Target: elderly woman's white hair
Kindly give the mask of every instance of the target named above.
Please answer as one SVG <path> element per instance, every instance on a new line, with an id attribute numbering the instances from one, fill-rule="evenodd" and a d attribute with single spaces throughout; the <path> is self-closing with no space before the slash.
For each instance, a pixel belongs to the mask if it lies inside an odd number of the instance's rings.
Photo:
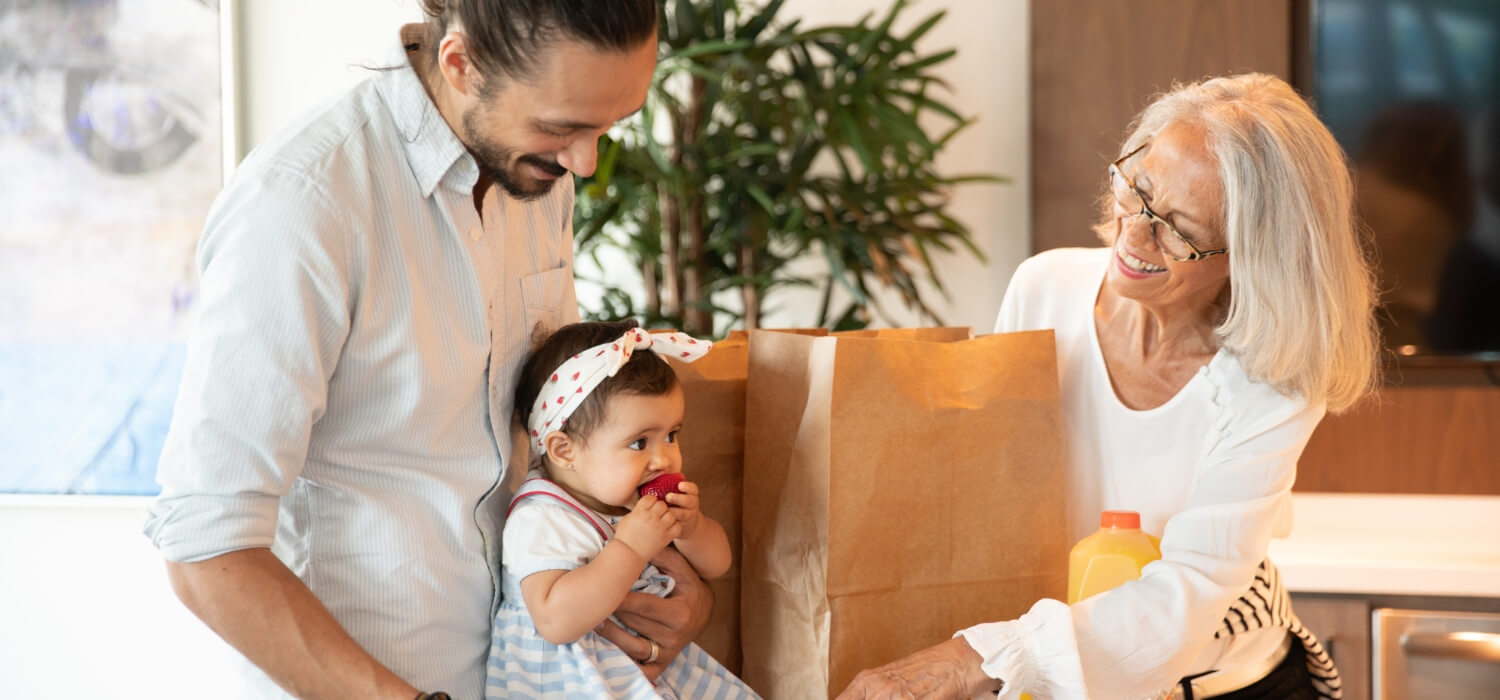
<path id="1" fill-rule="evenodd" d="M 1373 311 L 1378 296 L 1354 209 L 1352 181 L 1342 150 L 1305 101 L 1282 79 L 1262 74 L 1246 74 L 1179 86 L 1157 98 L 1138 118 L 1120 152 L 1129 153 L 1172 123 L 1201 127 L 1223 183 L 1225 204 L 1220 220 L 1229 252 L 1229 295 L 1227 313 L 1216 331 L 1222 348 L 1237 357 L 1251 377 L 1311 401 L 1325 401 L 1331 413 L 1349 408 L 1379 382 L 1379 333 Z"/>

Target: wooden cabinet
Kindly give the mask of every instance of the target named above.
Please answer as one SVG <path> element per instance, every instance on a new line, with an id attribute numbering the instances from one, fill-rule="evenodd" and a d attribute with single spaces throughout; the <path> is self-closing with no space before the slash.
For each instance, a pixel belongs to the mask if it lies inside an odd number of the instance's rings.
<path id="1" fill-rule="evenodd" d="M 1443 494 L 1500 495 L 1500 408 L 1500 386 L 1409 386 L 1387 386 L 1367 403 L 1345 414 L 1324 417 L 1299 460 L 1296 490 L 1303 492 Z M 1397 374 L 1392 379 L 1410 379 Z"/>
<path id="2" fill-rule="evenodd" d="M 1343 678 L 1343 700 L 1370 700 L 1370 665 L 1371 661 L 1370 628 L 1370 602 L 1365 598 L 1321 595 L 1293 595 L 1293 608 L 1306 627 L 1314 632 L 1325 646 Z"/>
<path id="3" fill-rule="evenodd" d="M 1380 608 L 1395 608 L 1408 610 L 1500 613 L 1500 599 L 1429 596 L 1386 595 L 1301 594 L 1293 593 L 1293 608 L 1306 627 L 1314 632 L 1328 649 L 1344 681 L 1343 700 L 1370 700 L 1372 696 L 1372 614 Z"/>

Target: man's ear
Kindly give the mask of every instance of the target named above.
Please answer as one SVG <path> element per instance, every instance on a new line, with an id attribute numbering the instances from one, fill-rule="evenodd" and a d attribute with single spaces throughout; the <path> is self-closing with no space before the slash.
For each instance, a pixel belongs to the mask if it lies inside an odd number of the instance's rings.
<path id="1" fill-rule="evenodd" d="M 462 32 L 455 29 L 449 31 L 440 42 L 438 52 L 438 66 L 445 80 L 451 89 L 460 94 L 471 96 L 477 95 L 481 84 L 481 78 L 468 53 L 467 41 Z"/>
<path id="2" fill-rule="evenodd" d="M 547 434 L 544 439 L 546 454 L 552 465 L 565 469 L 570 468 L 575 459 L 576 441 L 570 436 L 562 431 L 554 431 Z"/>

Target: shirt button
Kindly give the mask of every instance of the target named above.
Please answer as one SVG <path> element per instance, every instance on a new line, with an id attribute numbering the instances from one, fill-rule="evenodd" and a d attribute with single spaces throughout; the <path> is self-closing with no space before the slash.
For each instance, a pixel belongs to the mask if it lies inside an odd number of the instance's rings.
<path id="1" fill-rule="evenodd" d="M 469 235 L 472 241 L 478 241 L 481 237 L 482 233 L 480 228 L 470 228 Z"/>

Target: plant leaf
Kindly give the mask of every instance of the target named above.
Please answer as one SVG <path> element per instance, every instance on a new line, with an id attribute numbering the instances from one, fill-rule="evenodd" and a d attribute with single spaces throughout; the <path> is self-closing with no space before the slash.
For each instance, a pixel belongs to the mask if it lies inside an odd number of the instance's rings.
<path id="1" fill-rule="evenodd" d="M 771 0 L 758 14 L 753 17 L 736 33 L 737 37 L 749 40 L 755 39 L 771 22 L 785 0 Z"/>

